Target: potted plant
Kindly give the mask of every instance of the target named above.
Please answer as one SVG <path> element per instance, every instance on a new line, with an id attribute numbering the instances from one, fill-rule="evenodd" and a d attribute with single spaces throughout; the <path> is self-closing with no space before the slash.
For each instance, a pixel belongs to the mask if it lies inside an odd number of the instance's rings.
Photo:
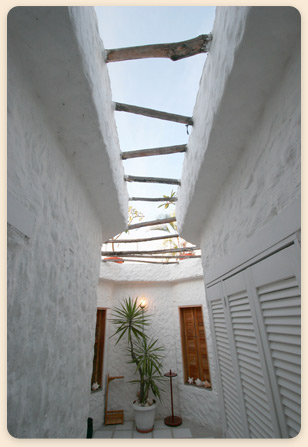
<path id="1" fill-rule="evenodd" d="M 161 399 L 159 385 L 164 379 L 162 372 L 163 347 L 158 345 L 158 340 L 149 337 L 145 332 L 145 327 L 150 324 L 149 320 L 150 316 L 146 314 L 147 309 L 142 308 L 138 303 L 138 298 L 134 299 L 128 298 L 118 307 L 113 308 L 111 321 L 117 328 L 115 332 L 112 336 L 117 336 L 116 345 L 125 336 L 127 340 L 127 350 L 129 357 L 127 363 L 136 365 L 135 372 L 139 375 L 138 379 L 130 381 L 132 383 L 138 383 L 137 399 L 133 402 L 133 406 L 137 431 L 144 433 L 152 431 L 154 426 L 156 402 L 154 398 Z M 150 390 L 153 394 L 153 399 L 149 397 Z"/>

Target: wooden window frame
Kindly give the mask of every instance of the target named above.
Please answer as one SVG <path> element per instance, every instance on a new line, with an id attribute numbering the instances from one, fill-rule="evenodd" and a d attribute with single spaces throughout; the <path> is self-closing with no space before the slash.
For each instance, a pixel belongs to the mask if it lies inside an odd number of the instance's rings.
<path id="1" fill-rule="evenodd" d="M 102 389 L 103 382 L 102 378 L 103 370 L 104 350 L 105 344 L 106 320 L 106 316 L 107 310 L 108 309 L 100 307 L 97 308 L 96 319 L 95 340 L 93 350 L 94 348 L 93 362 L 91 382 L 91 388 L 94 383 L 99 383 L 99 388 L 97 389 Z M 98 325 L 100 325 L 100 329 L 98 332 Z"/>
<path id="2" fill-rule="evenodd" d="M 202 305 L 191 305 L 187 305 L 179 306 L 179 315 L 180 325 L 181 343 L 182 351 L 183 367 L 183 371 L 184 383 L 188 385 L 188 367 L 187 352 L 184 331 L 184 327 L 183 310 L 188 308 L 195 309 L 200 309 L 201 311 L 202 320 L 203 328 L 205 336 L 206 354 L 207 363 L 209 372 L 207 377 L 204 379 L 211 383 L 210 365 L 209 361 L 207 344 L 206 329 L 204 323 L 203 313 L 203 309 Z M 197 338 L 198 360 L 198 366 L 199 372 L 201 367 L 201 355 L 202 355 L 199 341 Z M 212 390 L 212 387 L 203 389 Z M 203 378 L 199 377 L 201 380 Z M 196 386 L 195 384 L 191 386 Z"/>

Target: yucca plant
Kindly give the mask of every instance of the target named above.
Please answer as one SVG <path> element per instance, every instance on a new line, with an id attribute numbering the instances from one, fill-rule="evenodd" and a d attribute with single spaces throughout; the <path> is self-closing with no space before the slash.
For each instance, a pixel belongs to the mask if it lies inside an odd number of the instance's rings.
<path id="1" fill-rule="evenodd" d="M 139 390 L 137 394 L 139 404 L 144 406 L 151 403 L 149 396 L 149 391 L 152 391 L 154 397 L 161 398 L 161 390 L 159 385 L 164 379 L 162 372 L 163 347 L 158 345 L 158 340 L 151 338 L 145 333 L 145 329 L 150 323 L 150 315 L 148 315 L 146 309 L 142 309 L 138 303 L 138 298 L 134 299 L 130 298 L 124 299 L 123 303 L 118 307 L 113 308 L 111 321 L 117 328 L 115 332 L 112 336 L 117 336 L 116 345 L 125 335 L 127 339 L 127 349 L 130 359 L 127 363 L 136 365 L 136 373 L 139 372 L 139 378 L 130 382 L 139 384 Z"/>

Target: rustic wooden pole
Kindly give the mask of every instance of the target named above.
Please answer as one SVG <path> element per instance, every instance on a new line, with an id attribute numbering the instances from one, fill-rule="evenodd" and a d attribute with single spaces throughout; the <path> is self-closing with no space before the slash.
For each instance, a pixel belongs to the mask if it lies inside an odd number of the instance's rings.
<path id="1" fill-rule="evenodd" d="M 141 201 L 158 202 L 173 202 L 177 201 L 177 197 L 171 197 L 153 198 L 149 198 L 135 197 L 131 197 L 130 196 L 129 201 Z"/>
<path id="2" fill-rule="evenodd" d="M 173 256 L 169 255 L 165 255 L 161 254 L 163 255 L 121 255 L 120 258 L 127 259 L 125 258 L 136 259 L 179 259 L 184 260 L 188 259 L 201 258 L 201 255 L 194 255 L 190 256 L 184 255 L 176 255 L 176 254 Z"/>
<path id="3" fill-rule="evenodd" d="M 143 255 L 154 254 L 175 253 L 189 252 L 197 250 L 199 250 L 199 248 L 195 246 L 191 247 L 185 247 L 177 249 L 167 249 L 151 250 L 137 251 L 139 250 L 129 251 L 103 251 L 101 252 L 103 256 L 119 256 L 119 257 L 127 255 L 140 255 L 145 254 Z"/>
<path id="4" fill-rule="evenodd" d="M 164 236 L 160 236 L 147 238 L 131 239 L 119 239 L 115 240 L 111 239 L 104 242 L 104 244 L 113 243 L 133 243 L 146 242 L 150 241 L 168 239 L 173 238 L 177 238 L 180 236 L 177 234 L 170 234 L 172 235 Z"/>
<path id="5" fill-rule="evenodd" d="M 153 261 L 140 260 L 134 259 L 123 259 L 124 262 L 133 262 L 142 263 L 159 264 L 179 264 L 179 262 L 177 261 L 173 262 L 169 262 Z M 103 259 L 102 258 L 102 262 L 114 262 L 114 261 L 106 259 L 107 260 Z"/>
<path id="6" fill-rule="evenodd" d="M 204 35 L 200 35 L 195 38 L 188 40 L 174 43 L 156 44 L 115 49 L 107 49 L 106 63 L 111 62 L 130 60 L 145 58 L 168 58 L 175 61 L 201 53 L 207 53 L 207 45 L 212 39 L 212 34 L 206 34 Z"/>
<path id="7" fill-rule="evenodd" d="M 178 153 L 186 152 L 187 150 L 187 146 L 188 145 L 184 144 L 182 145 L 168 146 L 164 147 L 154 148 L 144 149 L 133 151 L 122 152 L 121 155 L 122 160 L 130 159 L 133 158 L 151 156 L 160 155 L 164 155 Z"/>
<path id="8" fill-rule="evenodd" d="M 171 218 L 159 219 L 151 221 L 142 222 L 135 224 L 128 225 L 128 228 L 126 229 L 130 230 L 147 226 L 153 226 L 163 224 L 171 223 L 176 221 L 176 218 L 174 217 L 169 217 Z"/>
<path id="9" fill-rule="evenodd" d="M 181 185 L 181 181 L 177 179 L 164 178 L 152 177 L 142 177 L 138 176 L 124 175 L 124 180 L 128 182 L 133 182 L 152 183 L 159 183 L 177 185 Z"/>
<path id="10" fill-rule="evenodd" d="M 159 119 L 171 121 L 188 125 L 193 125 L 193 121 L 191 117 L 160 111 L 155 110 L 147 108 L 121 103 L 115 102 L 115 111 L 122 111 Z"/>

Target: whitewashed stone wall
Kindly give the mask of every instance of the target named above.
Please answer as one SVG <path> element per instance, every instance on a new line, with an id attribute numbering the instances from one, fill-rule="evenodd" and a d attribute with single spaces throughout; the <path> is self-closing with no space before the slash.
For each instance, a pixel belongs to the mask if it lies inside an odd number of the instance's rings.
<path id="1" fill-rule="evenodd" d="M 204 155 L 208 146 L 214 121 L 219 111 L 220 105 L 225 93 L 227 81 L 234 64 L 234 56 L 240 44 L 244 33 L 247 16 L 251 7 L 217 7 L 213 31 L 213 38 L 200 81 L 200 85 L 193 114 L 194 126 L 188 142 L 188 150 L 184 158 L 181 182 L 178 192 L 178 200 L 176 208 L 177 222 L 181 235 L 188 240 L 196 242 L 203 218 L 201 202 L 196 204 L 191 211 L 192 201 L 196 202 L 196 196 L 195 186 L 203 166 Z M 210 191 L 202 188 L 201 201 L 209 195 Z M 191 238 L 185 236 L 186 226 L 183 225 L 189 220 L 188 230 Z"/>
<path id="2" fill-rule="evenodd" d="M 202 233 L 202 241 L 203 265 L 205 271 L 234 250 L 240 244 L 251 236 L 300 196 L 301 180 L 300 117 L 300 46 L 296 45 L 288 62 L 265 106 L 264 111 L 245 146 L 234 170 L 225 183 L 217 201 L 210 214 Z"/>
<path id="3" fill-rule="evenodd" d="M 92 354 L 90 349 L 94 334 L 96 303 L 96 287 L 99 270 L 99 257 L 101 237 L 101 226 L 74 171 L 61 151 L 54 135 L 50 132 L 44 111 L 39 101 L 31 92 L 31 85 L 23 80 L 14 60 L 14 68 L 10 63 L 10 74 L 14 69 L 14 88 L 9 89 L 9 122 L 8 135 L 10 150 L 8 154 L 9 182 L 11 190 L 31 211 L 35 218 L 34 237 L 28 239 L 12 227 L 8 228 L 8 407 L 8 430 L 12 436 L 24 438 L 85 437 L 87 420 Z"/>
<path id="4" fill-rule="evenodd" d="M 176 213 L 179 231 L 185 239 L 199 245 L 204 226 L 213 228 L 214 238 L 209 235 L 207 251 L 202 251 L 211 262 L 227 248 L 241 237 L 230 236 L 234 229 L 236 235 L 249 235 L 288 204 L 289 200 L 298 194 L 299 143 L 298 139 L 300 88 L 299 73 L 300 17 L 295 8 L 283 7 L 217 7 L 213 33 L 213 38 L 203 72 L 193 115 L 194 125 L 188 144 L 188 150 L 185 156 Z M 232 185 L 228 178 L 233 178 L 237 186 Z M 263 197 L 268 205 L 263 204 Z M 260 174 L 254 173 L 255 168 Z"/>
<path id="5" fill-rule="evenodd" d="M 201 264 L 200 260 L 186 260 L 178 266 L 153 266 L 102 264 L 101 269 L 101 279 L 98 290 L 98 307 L 117 306 L 126 297 L 147 297 L 149 312 L 152 316 L 152 323 L 148 331 L 165 347 L 164 372 L 175 371 L 179 375 L 173 380 L 174 394 L 174 409 L 175 413 L 209 428 L 218 434 L 220 430 L 220 418 L 216 385 L 216 374 L 213 362 L 212 343 L 209 329 Z M 203 309 L 203 314 L 207 337 L 213 390 L 211 391 L 183 384 L 183 371 L 179 313 L 178 307 L 182 305 L 201 305 Z M 125 379 L 111 382 L 108 409 L 124 409 L 125 420 L 133 420 L 132 402 L 135 398 L 136 386 L 127 382 L 135 378 L 133 366 L 125 363 L 124 351 L 126 344 L 124 340 L 115 347 L 115 339 L 109 338 L 115 329 L 109 321 L 106 330 L 106 340 L 104 366 L 104 377 L 108 374 L 113 375 L 124 375 Z M 91 394 L 91 416 L 94 420 L 94 428 L 99 427 L 103 421 L 102 417 L 105 394 L 105 388 L 103 392 L 99 391 Z M 171 414 L 169 381 L 164 386 L 163 400 L 158 403 L 156 418 L 160 419 Z"/>
<path id="6" fill-rule="evenodd" d="M 207 283 L 232 270 L 300 229 L 300 78 L 300 17 L 297 9 L 284 7 L 270 8 L 249 7 L 239 8 L 217 8 L 211 48 L 204 68 L 194 112 L 194 128 L 189 140 L 188 151 L 184 163 L 180 192 L 177 207 L 177 218 L 179 230 L 182 236 L 195 243 L 200 243 L 205 281 Z M 273 230 L 276 220 L 280 225 Z"/>
<path id="7" fill-rule="evenodd" d="M 71 27 L 67 8 L 18 8 L 10 12 L 8 46 L 8 191 L 15 201 L 22 222 L 24 209 L 32 218 L 33 226 L 30 239 L 12 225 L 8 224 L 8 380 L 7 384 L 8 404 L 8 432 L 16 438 L 85 438 L 87 433 L 93 353 L 101 245 L 103 238 L 112 231 L 113 224 L 108 228 L 108 219 L 103 226 L 95 198 L 86 186 L 86 175 L 103 188 L 98 179 L 96 170 L 91 170 L 91 163 L 97 163 L 96 169 L 105 159 L 104 176 L 111 201 L 103 203 L 103 195 L 99 206 L 111 217 L 115 211 L 117 223 L 124 230 L 126 221 L 119 211 L 124 206 L 119 204 L 112 176 L 108 174 L 108 158 L 104 154 L 104 145 L 115 136 L 110 132 L 102 138 L 92 105 L 91 89 L 82 75 L 82 63 L 76 72 L 80 55 L 72 43 L 76 41 Z M 100 79 L 99 86 L 106 89 L 106 110 L 109 104 L 110 115 L 100 116 L 100 120 L 112 121 L 113 117 L 108 84 L 102 85 Z M 96 157 L 87 146 L 87 131 L 80 140 L 80 131 L 91 128 L 91 143 L 100 148 Z M 81 20 L 87 20 L 92 33 L 95 25 L 86 13 Z M 87 164 L 82 178 L 78 170 L 83 162 Z M 63 110 L 61 93 L 65 96 L 67 111 Z M 81 51 L 92 53 L 94 46 L 89 45 Z M 43 52 L 42 58 L 33 48 Z M 74 155 L 74 150 L 78 152 L 79 162 Z M 79 95 L 75 95 L 77 82 Z M 92 75 L 91 86 L 96 82 Z"/>

